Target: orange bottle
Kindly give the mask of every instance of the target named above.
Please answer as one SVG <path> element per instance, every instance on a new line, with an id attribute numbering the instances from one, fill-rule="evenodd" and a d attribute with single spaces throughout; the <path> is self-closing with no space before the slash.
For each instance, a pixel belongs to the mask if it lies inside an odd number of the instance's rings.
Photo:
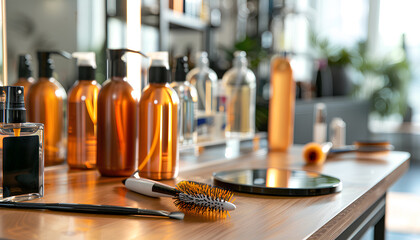
<path id="1" fill-rule="evenodd" d="M 271 61 L 271 77 L 270 82 L 271 94 L 269 102 L 268 136 L 268 146 L 270 150 L 281 151 L 287 151 L 289 147 L 293 144 L 294 111 L 295 101 L 295 83 L 293 79 L 292 69 L 290 63 L 286 58 L 279 56 L 274 56 Z"/>
<path id="2" fill-rule="evenodd" d="M 129 176 L 136 171 L 138 164 L 138 120 L 137 116 L 138 106 L 138 100 L 133 96 L 136 96 L 132 86 L 127 82 L 126 63 L 122 58 L 128 51 L 146 56 L 140 52 L 127 49 L 108 49 L 107 52 L 109 65 L 110 77 L 103 85 L 98 97 L 97 141 L 97 167 L 102 176 Z"/>
<path id="3" fill-rule="evenodd" d="M 64 108 L 67 97 L 65 89 L 62 86 L 53 76 L 53 61 L 50 57 L 51 54 L 58 54 L 66 58 L 71 58 L 71 54 L 63 51 L 50 51 L 45 52 L 38 52 L 39 68 L 39 80 L 31 86 L 28 96 L 28 117 L 30 122 L 43 123 L 45 130 L 44 135 L 45 157 L 45 165 L 47 166 L 60 164 L 64 162 L 66 155 L 66 131 L 64 114 L 65 116 Z"/>
<path id="4" fill-rule="evenodd" d="M 179 156 L 177 131 L 178 123 L 178 111 L 179 99 L 175 90 L 170 87 L 170 74 L 166 51 L 149 55 L 152 59 L 152 64 L 149 70 L 149 85 L 143 91 L 140 101 L 140 130 L 139 153 L 139 171 L 141 177 L 158 180 L 171 179 L 177 177 L 179 169 Z"/>
<path id="5" fill-rule="evenodd" d="M 95 53 L 91 52 L 77 52 L 72 55 L 78 59 L 78 80 L 70 90 L 68 98 L 68 140 L 67 159 L 68 165 L 72 168 L 90 169 L 96 167 L 97 127 L 97 102 L 100 85 L 96 82 L 95 77 L 96 64 L 95 59 Z"/>
<path id="6" fill-rule="evenodd" d="M 24 96 L 25 104 L 28 105 L 28 94 L 30 90 L 30 87 L 34 84 L 35 80 L 32 75 L 31 60 L 31 55 L 27 54 L 23 55 L 19 55 L 18 69 L 18 78 L 17 82 L 12 86 L 20 86 L 24 87 Z"/>

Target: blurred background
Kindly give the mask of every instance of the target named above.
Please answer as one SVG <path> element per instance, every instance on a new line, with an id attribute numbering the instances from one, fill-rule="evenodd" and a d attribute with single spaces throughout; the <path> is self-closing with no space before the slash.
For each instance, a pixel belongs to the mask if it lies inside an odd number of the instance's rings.
<path id="1" fill-rule="evenodd" d="M 29 53 L 35 58 L 37 49 L 57 49 L 69 51 L 94 51 L 97 55 L 97 79 L 100 83 L 106 80 L 106 48 L 137 48 L 145 52 L 168 51 L 172 58 L 181 55 L 189 55 L 191 69 L 194 65 L 196 51 L 208 51 L 211 68 L 221 77 L 231 66 L 233 54 L 236 50 L 246 51 L 251 68 L 257 76 L 257 98 L 256 127 L 258 131 L 266 131 L 269 93 L 270 59 L 275 54 L 286 54 L 290 58 L 297 87 L 295 143 L 302 144 L 312 141 L 313 106 L 320 101 L 327 105 L 327 124 L 334 117 L 341 117 L 347 124 L 347 143 L 362 139 L 387 139 L 398 149 L 412 153 L 412 166 L 409 173 L 395 186 L 395 191 L 420 194 L 416 181 L 420 179 L 420 151 L 420 93 L 420 70 L 415 66 L 420 65 L 420 33 L 418 29 L 420 2 L 407 0 L 311 0 L 234 0 L 230 1 L 212 0 L 18 0 L 6 0 L 8 61 L 9 82 L 13 83 L 17 78 L 17 59 L 19 54 Z M 54 56 L 59 81 L 68 90 L 76 80 L 76 64 Z M 420 236 L 418 226 L 407 230 L 396 230 L 393 236 L 402 239 L 398 231 L 406 233 L 405 237 Z M 38 69 L 34 66 L 34 77 Z"/>

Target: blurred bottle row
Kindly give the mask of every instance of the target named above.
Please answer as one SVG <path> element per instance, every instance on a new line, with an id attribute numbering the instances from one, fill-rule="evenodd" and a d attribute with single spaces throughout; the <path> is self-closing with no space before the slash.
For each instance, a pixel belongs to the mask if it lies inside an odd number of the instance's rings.
<path id="1" fill-rule="evenodd" d="M 32 75 L 31 55 L 23 55 L 19 57 L 19 78 L 15 85 L 24 87 L 27 117 L 30 122 L 44 123 L 45 129 L 44 141 L 46 166 L 64 163 L 65 159 L 71 168 L 89 169 L 97 167 L 103 176 L 128 176 L 138 169 L 146 177 L 157 179 L 166 179 L 176 177 L 178 170 L 178 144 L 186 145 L 196 143 L 198 138 L 232 137 L 253 136 L 255 129 L 255 115 L 256 81 L 255 76 L 249 68 L 245 52 L 236 52 L 233 67 L 219 81 L 215 72 L 209 68 L 209 61 L 206 52 L 197 53 L 196 67 L 189 72 L 187 57 L 179 57 L 173 72 L 169 71 L 168 53 L 164 52 L 146 54 L 126 49 L 108 49 L 108 80 L 101 86 L 95 80 L 96 60 L 93 52 L 77 52 L 72 54 L 62 51 L 41 51 L 37 53 L 39 68 L 39 75 L 36 82 Z M 67 58 L 78 58 L 78 79 L 68 93 L 54 77 L 54 65 L 51 55 L 57 54 Z M 148 82 L 142 91 L 140 99 L 127 80 L 127 54 L 137 54 L 149 60 L 150 68 L 141 74 L 147 75 Z"/>

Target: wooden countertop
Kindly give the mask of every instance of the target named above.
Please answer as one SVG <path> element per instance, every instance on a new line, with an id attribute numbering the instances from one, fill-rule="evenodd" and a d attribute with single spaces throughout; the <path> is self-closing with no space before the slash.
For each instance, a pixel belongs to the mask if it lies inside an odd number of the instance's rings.
<path id="1" fill-rule="evenodd" d="M 277 197 L 235 193 L 237 210 L 233 211 L 230 218 L 215 220 L 188 215 L 182 221 L 156 218 L 97 215 L 31 210 L 0 209 L 0 237 L 15 239 L 181 239 L 299 239 L 307 238 L 322 239 L 334 239 L 371 205 L 382 196 L 387 190 L 409 167 L 409 154 L 404 152 L 392 152 L 388 154 L 368 157 L 358 156 L 350 154 L 328 160 L 325 165 L 318 167 L 304 165 L 301 156 L 301 147 L 295 147 L 288 153 L 267 153 L 264 149 L 241 157 L 224 161 L 206 162 L 204 166 L 197 165 L 196 169 L 191 168 L 187 171 L 182 171 L 176 180 L 164 182 L 173 186 L 177 181 L 186 179 L 210 182 L 212 172 L 231 169 L 271 167 L 314 170 L 340 178 L 344 184 L 342 193 L 313 197 Z M 57 166 L 45 171 L 45 197 L 35 201 L 40 202 L 53 202 L 99 204 L 108 204 L 153 209 L 176 211 L 171 199 L 154 199 L 131 192 L 124 188 L 121 182 L 122 178 L 102 178 L 96 170 L 82 171 L 69 171 L 66 166 Z"/>

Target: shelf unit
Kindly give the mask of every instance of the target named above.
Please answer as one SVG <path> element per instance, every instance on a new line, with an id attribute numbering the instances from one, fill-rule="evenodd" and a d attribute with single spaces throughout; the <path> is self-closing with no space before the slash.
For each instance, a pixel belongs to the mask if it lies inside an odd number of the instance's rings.
<path id="1" fill-rule="evenodd" d="M 168 51 L 170 48 L 170 41 L 169 36 L 171 30 L 179 30 L 196 31 L 201 33 L 203 41 L 202 42 L 203 49 L 208 52 L 211 51 L 211 44 L 212 30 L 209 24 L 203 21 L 198 17 L 190 16 L 182 13 L 178 13 L 171 10 L 168 6 L 168 0 L 160 0 L 158 9 L 146 7 L 142 8 L 142 24 L 149 25 L 158 28 L 159 32 L 159 51 Z"/>

